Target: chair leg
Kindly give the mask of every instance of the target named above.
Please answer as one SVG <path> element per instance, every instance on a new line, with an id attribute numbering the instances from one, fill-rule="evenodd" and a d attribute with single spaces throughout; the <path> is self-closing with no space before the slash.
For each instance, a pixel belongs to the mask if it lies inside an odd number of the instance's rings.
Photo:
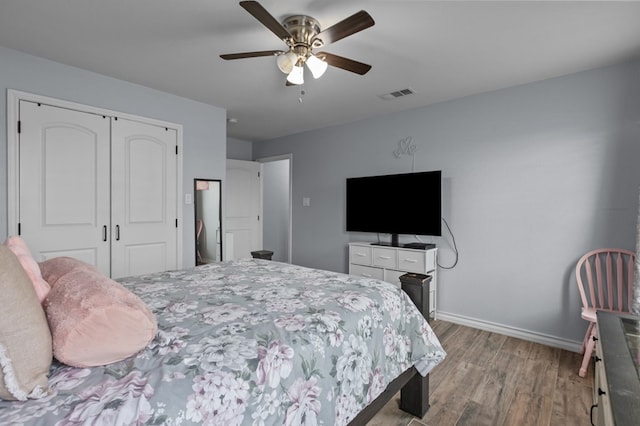
<path id="1" fill-rule="evenodd" d="M 590 327 L 591 331 L 589 334 L 589 337 L 586 343 L 583 360 L 579 372 L 579 377 L 585 377 L 586 375 L 589 364 L 590 363 L 595 343 L 594 336 L 595 338 L 595 327 Z"/>
<path id="2" fill-rule="evenodd" d="M 585 350 L 588 342 L 591 338 L 591 334 L 596 323 L 590 322 L 589 321 L 589 325 L 582 343 L 580 353 L 584 353 Z"/>

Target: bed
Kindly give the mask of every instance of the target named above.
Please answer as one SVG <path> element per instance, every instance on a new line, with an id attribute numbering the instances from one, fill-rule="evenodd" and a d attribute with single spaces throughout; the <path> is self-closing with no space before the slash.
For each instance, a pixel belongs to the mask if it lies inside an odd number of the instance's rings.
<path id="1" fill-rule="evenodd" d="M 406 293 L 390 283 L 259 259 L 209 264 L 186 270 L 166 272 L 118 280 L 124 286 L 140 297 L 154 313 L 158 324 L 158 334 L 146 348 L 132 357 L 102 367 L 76 368 L 54 361 L 49 374 L 50 395 L 24 402 L 0 401 L 0 424 L 53 425 L 99 424 L 104 425 L 179 425 L 194 424 L 217 425 L 332 425 L 363 424 L 403 386 L 402 408 L 422 415 L 428 406 L 428 372 L 445 358 L 445 352 L 427 322 Z"/>

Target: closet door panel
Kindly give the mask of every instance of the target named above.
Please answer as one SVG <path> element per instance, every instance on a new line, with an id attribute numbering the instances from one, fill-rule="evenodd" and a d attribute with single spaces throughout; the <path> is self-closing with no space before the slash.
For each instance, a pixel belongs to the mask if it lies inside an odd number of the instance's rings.
<path id="1" fill-rule="evenodd" d="M 20 113 L 21 129 L 19 147 L 20 151 L 19 170 L 20 175 L 19 218 L 21 235 L 38 261 L 60 256 L 74 257 L 96 266 L 106 274 L 110 274 L 110 253 L 108 237 L 110 222 L 110 190 L 109 173 L 110 140 L 109 119 L 97 115 L 20 100 Z"/>
<path id="2" fill-rule="evenodd" d="M 177 135 L 175 130 L 127 120 L 119 119 L 112 122 L 112 222 L 113 226 L 112 257 L 112 277 L 119 277 L 144 274 L 177 268 L 177 208 L 176 189 L 177 157 L 176 153 Z"/>
<path id="3" fill-rule="evenodd" d="M 129 206 L 127 210 L 128 220 L 130 224 L 164 224 L 167 220 L 166 198 L 164 192 L 167 188 L 165 173 L 165 166 L 167 162 L 166 145 L 160 140 L 140 137 L 129 142 L 128 152 L 125 152 L 128 181 L 125 187 L 128 191 Z"/>

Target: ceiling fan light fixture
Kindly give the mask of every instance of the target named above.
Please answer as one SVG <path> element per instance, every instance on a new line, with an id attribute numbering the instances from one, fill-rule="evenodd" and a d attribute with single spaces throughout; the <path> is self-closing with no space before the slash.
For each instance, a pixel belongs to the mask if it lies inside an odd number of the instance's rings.
<path id="1" fill-rule="evenodd" d="M 311 72 L 314 78 L 317 79 L 321 77 L 326 71 L 328 66 L 327 62 L 323 61 L 316 56 L 312 54 L 310 54 L 306 61 L 307 66 Z"/>
<path id="2" fill-rule="evenodd" d="M 278 67 L 280 71 L 286 74 L 290 74 L 293 70 L 294 66 L 297 62 L 298 58 L 297 54 L 290 50 L 286 53 L 276 56 L 276 62 Z"/>
<path id="3" fill-rule="evenodd" d="M 304 76 L 303 78 L 304 70 L 302 64 L 301 64 L 294 66 L 292 71 L 288 74 L 287 79 L 291 84 L 298 85 L 302 85 L 304 82 Z"/>

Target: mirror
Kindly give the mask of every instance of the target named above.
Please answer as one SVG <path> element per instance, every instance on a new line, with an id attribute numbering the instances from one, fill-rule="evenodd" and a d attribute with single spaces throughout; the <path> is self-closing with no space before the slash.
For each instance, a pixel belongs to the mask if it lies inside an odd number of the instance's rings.
<path id="1" fill-rule="evenodd" d="M 196 266 L 222 260 L 221 225 L 221 180 L 203 179 L 194 179 L 194 201 L 195 223 L 195 234 Z"/>

